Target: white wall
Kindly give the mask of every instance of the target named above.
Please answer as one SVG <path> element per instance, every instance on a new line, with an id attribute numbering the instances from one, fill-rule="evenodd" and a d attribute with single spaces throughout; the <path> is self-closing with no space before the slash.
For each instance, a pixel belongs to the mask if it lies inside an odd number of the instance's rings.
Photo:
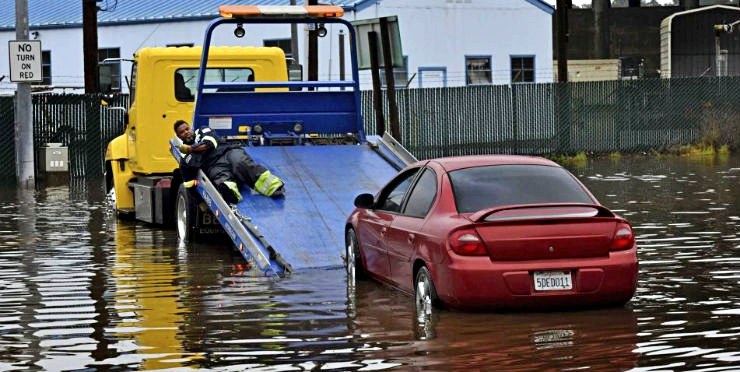
<path id="1" fill-rule="evenodd" d="M 186 44 L 203 45 L 204 33 L 209 21 L 189 21 L 183 22 L 152 23 L 133 25 L 109 26 L 100 26 L 98 30 L 98 48 L 120 48 L 120 58 L 132 58 L 135 51 L 143 47 L 164 46 L 175 44 Z M 84 72 L 82 28 L 68 28 L 66 29 L 40 30 L 38 39 L 42 41 L 42 51 L 51 51 L 52 65 L 52 84 L 56 87 L 64 87 L 55 90 L 61 92 L 84 92 Z M 265 39 L 290 39 L 290 25 L 252 25 L 244 24 L 246 32 L 244 39 L 235 39 L 233 35 L 234 25 L 220 25 L 211 41 L 211 45 L 245 45 L 262 46 Z M 319 39 L 320 64 L 319 79 L 327 79 L 332 75 L 337 79 L 339 62 L 336 57 L 331 61 L 328 53 L 337 51 L 339 26 L 328 27 L 329 33 L 327 37 Z M 299 27 L 299 34 L 304 34 L 299 39 L 300 62 L 305 65 L 307 60 L 305 44 L 306 32 L 303 27 Z M 7 46 L 2 52 L 0 59 L 0 75 L 9 75 L 9 62 Z M 16 86 L 6 77 L 0 84 L 0 94 L 13 94 Z M 8 40 L 15 40 L 15 31 L 10 32 L 0 32 L 0 45 L 7 45 Z M 130 76 L 130 64 L 123 63 L 122 69 L 123 76 Z"/>
<path id="2" fill-rule="evenodd" d="M 465 55 L 491 55 L 494 84 L 510 84 L 510 55 L 535 55 L 535 82 L 553 82 L 552 16 L 525 0 L 384 0 L 357 13 L 347 12 L 344 19 L 355 20 L 391 16 L 398 16 L 404 54 L 408 56 L 408 71 L 409 79 L 420 67 L 441 66 L 447 68 L 447 86 L 465 85 Z M 98 32 L 98 48 L 120 48 L 121 58 L 132 58 L 134 51 L 142 47 L 189 43 L 202 46 L 204 31 L 209 21 L 186 21 L 114 26 L 100 26 Z M 55 86 L 76 88 L 63 90 L 80 92 L 84 86 L 84 69 L 81 27 L 38 31 L 42 44 L 42 50 L 50 50 L 52 57 L 52 82 Z M 328 27 L 329 34 L 319 40 L 319 80 L 337 79 L 339 74 L 338 43 L 340 26 Z M 246 25 L 245 45 L 261 46 L 264 39 L 290 38 L 289 25 Z M 0 32 L 0 75 L 9 75 L 7 41 L 15 39 L 15 31 Z M 234 45 L 231 26 L 222 26 L 219 33 L 215 35 L 212 44 Z M 13 94 L 15 87 L 7 77 L 0 83 L 0 94 Z M 306 66 L 305 32 L 299 39 L 299 61 Z M 362 89 L 371 89 L 370 71 L 364 69 L 361 73 Z M 130 65 L 123 64 L 122 71 L 125 76 L 130 75 Z M 433 81 L 426 79 L 424 86 L 435 86 Z M 410 86 L 419 87 L 417 76 Z M 345 61 L 349 66 L 349 55 Z"/>
<path id="3" fill-rule="evenodd" d="M 447 68 L 448 86 L 465 85 L 465 55 L 488 55 L 492 56 L 493 84 L 510 84 L 510 55 L 535 55 L 535 82 L 553 82 L 552 59 L 552 16 L 524 0 L 384 0 L 354 16 L 359 19 L 398 15 L 404 53 L 408 56 L 409 78 L 422 66 L 443 66 Z M 419 86 L 415 80 L 410 86 Z"/>

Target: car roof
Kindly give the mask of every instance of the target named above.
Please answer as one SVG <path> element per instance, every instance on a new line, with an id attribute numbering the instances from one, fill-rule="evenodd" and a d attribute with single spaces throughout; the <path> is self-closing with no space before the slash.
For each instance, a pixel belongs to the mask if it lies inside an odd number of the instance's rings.
<path id="1" fill-rule="evenodd" d="M 552 166 L 561 167 L 557 163 L 541 157 L 517 155 L 494 154 L 488 155 L 475 155 L 459 156 L 443 157 L 424 160 L 412 165 L 413 166 L 426 164 L 428 162 L 434 162 L 439 164 L 448 171 L 451 171 L 459 169 L 479 166 L 498 165 L 535 165 Z"/>

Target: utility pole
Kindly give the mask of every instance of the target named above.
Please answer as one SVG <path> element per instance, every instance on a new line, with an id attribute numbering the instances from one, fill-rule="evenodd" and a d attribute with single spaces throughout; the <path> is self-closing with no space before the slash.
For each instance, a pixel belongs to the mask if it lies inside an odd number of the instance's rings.
<path id="1" fill-rule="evenodd" d="M 18 82 L 16 92 L 15 115 L 15 138 L 16 172 L 18 186 L 29 189 L 35 189 L 33 146 L 32 106 L 31 89 L 30 83 L 26 82 Z M 28 40 L 29 31 L 28 16 L 28 0 L 15 0 L 16 22 L 16 40 Z"/>
<path id="2" fill-rule="evenodd" d="M 568 11 L 572 6 L 572 0 L 557 0 L 556 6 L 557 22 L 557 46 L 558 68 L 558 82 L 568 82 L 568 71 L 567 67 L 568 55 L 567 47 L 568 35 Z"/>
<path id="3" fill-rule="evenodd" d="M 298 25 L 295 23 L 291 23 L 290 27 L 291 29 L 291 53 L 295 64 L 299 64 L 298 36 Z M 290 5 L 296 5 L 296 0 L 290 0 Z"/>
<path id="4" fill-rule="evenodd" d="M 308 81 L 318 81 L 318 33 L 315 26 L 314 28 L 315 29 L 309 30 L 308 35 Z M 318 0 L 308 0 L 308 5 L 318 5 Z M 314 25 L 317 26 L 319 25 L 317 24 Z"/>
<path id="5" fill-rule="evenodd" d="M 558 82 L 561 83 L 556 85 L 556 120 L 558 144 L 557 150 L 561 153 L 567 153 L 571 150 L 570 145 L 569 131 L 570 123 L 571 99 L 570 85 L 568 83 L 568 32 L 569 28 L 568 21 L 568 12 L 572 5 L 572 0 L 557 0 L 556 6 L 557 22 L 557 46 L 558 68 Z"/>
<path id="6" fill-rule="evenodd" d="M 81 0 L 83 12 L 83 48 L 84 64 L 85 86 L 85 93 L 96 93 L 98 90 L 97 73 L 98 55 L 97 20 L 97 0 Z"/>

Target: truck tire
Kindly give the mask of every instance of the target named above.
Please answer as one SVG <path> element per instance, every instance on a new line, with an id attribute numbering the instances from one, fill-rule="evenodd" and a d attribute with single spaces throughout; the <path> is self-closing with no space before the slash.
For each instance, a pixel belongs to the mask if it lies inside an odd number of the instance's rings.
<path id="1" fill-rule="evenodd" d="M 177 193 L 175 211 L 175 219 L 178 236 L 181 240 L 186 242 L 193 241 L 197 238 L 198 233 L 196 225 L 197 213 L 197 202 L 193 196 L 183 184 L 180 184 Z"/>

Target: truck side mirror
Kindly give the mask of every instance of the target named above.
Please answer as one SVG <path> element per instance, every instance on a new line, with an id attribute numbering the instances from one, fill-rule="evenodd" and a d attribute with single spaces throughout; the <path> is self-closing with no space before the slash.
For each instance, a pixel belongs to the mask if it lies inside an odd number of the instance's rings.
<path id="1" fill-rule="evenodd" d="M 110 94 L 112 91 L 112 86 L 114 69 L 113 65 L 104 63 L 98 65 L 98 91 L 104 94 Z"/>

